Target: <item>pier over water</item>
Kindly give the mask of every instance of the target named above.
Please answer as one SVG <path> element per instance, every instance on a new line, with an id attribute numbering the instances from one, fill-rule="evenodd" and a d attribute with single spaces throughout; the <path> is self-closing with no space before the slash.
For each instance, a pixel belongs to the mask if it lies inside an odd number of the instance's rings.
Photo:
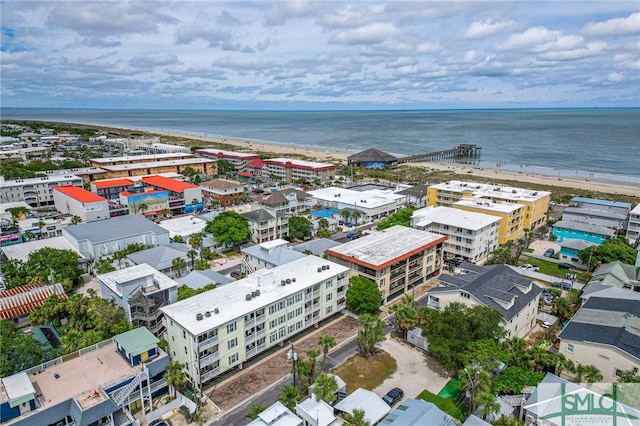
<path id="1" fill-rule="evenodd" d="M 460 144 L 452 149 L 420 154 L 400 158 L 396 161 L 400 164 L 402 163 L 421 162 L 431 162 L 456 159 L 457 158 L 476 158 L 480 157 L 481 151 L 481 147 L 474 144 Z"/>

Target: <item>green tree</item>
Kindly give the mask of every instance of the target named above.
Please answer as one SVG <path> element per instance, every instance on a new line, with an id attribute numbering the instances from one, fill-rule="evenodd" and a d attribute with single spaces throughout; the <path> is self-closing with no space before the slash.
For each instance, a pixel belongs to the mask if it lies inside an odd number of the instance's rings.
<path id="1" fill-rule="evenodd" d="M 305 239 L 311 237 L 313 233 L 313 226 L 311 222 L 307 218 L 300 216 L 291 216 L 288 220 L 289 231 L 289 235 L 301 239 Z"/>
<path id="2" fill-rule="evenodd" d="M 216 288 L 216 283 L 210 283 L 198 289 L 194 289 L 184 284 L 178 287 L 177 294 L 177 301 L 181 301 L 194 296 L 211 290 Z"/>
<path id="3" fill-rule="evenodd" d="M 233 163 L 232 163 L 227 160 L 223 159 L 219 159 L 217 162 L 218 168 L 218 173 L 221 175 L 225 175 L 232 172 L 236 171 L 236 168 Z"/>
<path id="4" fill-rule="evenodd" d="M 232 243 L 236 246 L 247 240 L 250 236 L 250 231 L 247 218 L 233 211 L 226 211 L 217 215 L 213 220 L 208 222 L 205 228 L 206 231 L 213 234 L 219 243 L 224 244 Z"/>
<path id="5" fill-rule="evenodd" d="M 495 426 L 525 426 L 525 422 L 524 421 L 512 416 L 509 416 L 502 414 L 498 419 L 494 420 L 492 424 Z"/>
<path id="6" fill-rule="evenodd" d="M 483 420 L 487 420 L 488 416 L 499 412 L 501 407 L 499 403 L 496 400 L 496 396 L 489 392 L 481 392 L 477 397 L 477 402 L 480 409 L 480 413 Z"/>
<path id="7" fill-rule="evenodd" d="M 45 284 L 53 282 L 58 282 L 62 283 L 66 290 L 70 290 L 73 284 L 79 284 L 82 271 L 79 264 L 80 256 L 75 252 L 71 250 L 64 250 L 48 247 L 44 247 L 29 254 L 27 261 L 23 262 L 19 260 L 11 260 L 0 267 L 8 288 L 10 288 L 27 283 L 34 283 Z"/>
<path id="8" fill-rule="evenodd" d="M 363 313 L 367 313 L 372 314 L 377 312 L 382 302 L 382 297 L 375 282 L 368 278 L 360 276 L 355 276 L 350 279 L 349 286 L 346 293 L 346 303 L 347 309 L 359 315 Z"/>
<path id="9" fill-rule="evenodd" d="M 55 350 L 33 338 L 24 334 L 11 322 L 7 320 L 0 320 L 0 347 L 0 377 L 6 377 L 55 358 L 58 354 Z"/>
<path id="10" fill-rule="evenodd" d="M 410 207 L 405 209 L 400 210 L 390 215 L 379 223 L 376 229 L 383 230 L 391 227 L 397 225 L 399 225 L 407 227 L 411 227 L 411 218 L 413 213 L 416 209 L 414 207 Z"/>
<path id="11" fill-rule="evenodd" d="M 176 361 L 170 362 L 165 369 L 165 373 L 163 377 L 167 382 L 170 388 L 169 388 L 171 397 L 175 397 L 175 391 L 176 387 L 181 386 L 185 382 L 187 375 L 184 369 L 184 365 Z"/>
<path id="12" fill-rule="evenodd" d="M 349 220 L 352 216 L 352 210 L 345 208 L 340 211 L 340 213 L 342 217 L 345 222 L 349 222 Z"/>
<path id="13" fill-rule="evenodd" d="M 573 306 L 569 300 L 565 298 L 559 298 L 554 301 L 553 308 L 553 313 L 559 317 L 561 324 L 565 319 L 570 319 L 573 315 L 574 311 Z"/>
<path id="14" fill-rule="evenodd" d="M 199 233 L 195 233 L 190 235 L 188 242 L 191 247 L 197 250 L 198 249 L 202 246 L 203 240 L 203 235 L 200 231 Z"/>
<path id="15" fill-rule="evenodd" d="M 289 410 L 294 411 L 298 400 L 298 389 L 292 385 L 285 385 L 282 389 L 278 397 L 278 401 L 285 405 Z"/>
<path id="16" fill-rule="evenodd" d="M 96 261 L 94 265 L 94 270 L 96 274 L 104 274 L 110 272 L 117 270 L 116 269 L 107 258 L 101 258 Z"/>
<path id="17" fill-rule="evenodd" d="M 537 386 L 543 379 L 546 373 L 542 372 L 537 372 L 517 366 L 509 366 L 503 370 L 500 374 L 491 381 L 491 388 L 494 393 L 509 394 L 519 394 L 525 386 Z"/>
<path id="18" fill-rule="evenodd" d="M 192 266 L 192 270 L 194 269 L 195 265 L 195 259 L 198 255 L 198 253 L 197 251 L 193 249 L 189 249 L 186 254 L 187 256 L 190 260 Z"/>
<path id="19" fill-rule="evenodd" d="M 377 343 L 385 340 L 384 327 L 384 321 L 378 317 L 367 313 L 364 313 L 359 316 L 358 321 L 362 329 L 358 331 L 357 337 L 357 341 L 361 349 L 362 354 L 366 359 L 371 354 L 375 353 Z"/>
<path id="20" fill-rule="evenodd" d="M 20 220 L 26 218 L 26 215 L 28 211 L 29 210 L 25 207 L 17 206 L 19 207 L 11 207 L 4 209 L 11 214 L 12 220 L 14 224 L 14 225 Z"/>
<path id="21" fill-rule="evenodd" d="M 249 419 L 253 420 L 257 419 L 260 414 L 268 408 L 268 406 L 263 404 L 256 404 L 258 405 L 253 405 L 250 410 L 246 415 L 245 417 L 249 418 Z"/>
<path id="22" fill-rule="evenodd" d="M 631 370 L 626 370 L 622 372 L 619 376 L 618 382 L 621 383 L 640 383 L 640 375 L 636 370 L 630 369 Z"/>
<path id="23" fill-rule="evenodd" d="M 319 228 L 322 229 L 327 229 L 329 226 L 329 221 L 325 218 L 320 218 L 318 222 Z"/>
<path id="24" fill-rule="evenodd" d="M 580 383 L 586 379 L 587 383 L 594 383 L 603 379 L 603 376 L 599 369 L 593 365 L 588 365 L 578 364 L 576 367 L 576 373 L 575 382 Z"/>
<path id="25" fill-rule="evenodd" d="M 71 223 L 72 225 L 76 225 L 82 222 L 82 218 L 79 216 L 75 215 L 71 217 Z"/>
<path id="26" fill-rule="evenodd" d="M 619 235 L 614 238 L 611 238 L 599 245 L 589 247 L 580 251 L 578 256 L 582 263 L 587 264 L 590 268 L 599 263 L 610 263 L 615 261 L 619 261 L 623 263 L 633 265 L 637 255 L 637 251 L 633 247 L 629 245 L 628 240 L 623 236 Z"/>
<path id="27" fill-rule="evenodd" d="M 327 239 L 331 238 L 331 232 L 330 230 L 325 228 L 322 228 L 317 231 L 316 236 L 319 238 L 327 238 Z"/>
<path id="28" fill-rule="evenodd" d="M 313 393 L 314 393 L 316 401 L 320 401 L 321 400 L 329 404 L 336 400 L 336 394 L 339 388 L 336 378 L 333 376 L 325 373 L 321 373 L 316 379 L 314 383 Z"/>
<path id="29" fill-rule="evenodd" d="M 345 422 L 344 425 L 347 426 L 370 426 L 370 422 L 365 419 L 365 410 L 355 409 L 354 408 L 353 413 L 346 413 L 342 416 Z"/>
<path id="30" fill-rule="evenodd" d="M 407 338 L 407 333 L 410 328 L 418 324 L 419 317 L 416 300 L 409 296 L 404 296 L 401 302 L 391 307 L 390 311 L 395 315 L 396 322 L 403 332 L 403 338 Z"/>
<path id="31" fill-rule="evenodd" d="M 180 235 L 176 235 L 172 238 L 175 243 L 184 243 L 184 237 Z"/>
<path id="32" fill-rule="evenodd" d="M 176 270 L 179 278 L 180 277 L 182 276 L 182 272 L 187 265 L 186 261 L 182 258 L 181 257 L 177 257 L 172 260 L 172 269 Z"/>
<path id="33" fill-rule="evenodd" d="M 209 262 L 205 259 L 199 259 L 197 260 L 196 260 L 194 269 L 197 270 L 206 270 L 210 269 L 210 267 Z"/>
<path id="34" fill-rule="evenodd" d="M 330 335 L 323 335 L 318 338 L 318 345 L 322 348 L 323 358 L 322 363 L 324 372 L 327 372 L 327 359 L 328 353 L 330 349 L 336 346 L 336 341 L 334 337 Z"/>
<path id="35" fill-rule="evenodd" d="M 554 375 L 560 376 L 564 370 L 567 370 L 575 373 L 576 367 L 573 361 L 567 358 L 562 354 L 558 352 L 558 353 L 553 354 L 552 358 L 554 366 Z"/>

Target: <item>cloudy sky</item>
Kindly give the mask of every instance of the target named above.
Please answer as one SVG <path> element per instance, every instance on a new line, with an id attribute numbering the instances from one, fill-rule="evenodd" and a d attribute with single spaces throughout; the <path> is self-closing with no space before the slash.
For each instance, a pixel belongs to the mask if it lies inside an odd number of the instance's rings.
<path id="1" fill-rule="evenodd" d="M 0 62 L 2 107 L 28 107 L 220 109 L 398 109 L 526 107 L 624 107 L 640 105 L 640 3 L 636 1 L 494 1 L 406 1 L 379 2 L 297 1 L 161 1 L 157 2 L 133 1 L 19 1 L 1 1 L 2 44 Z"/>

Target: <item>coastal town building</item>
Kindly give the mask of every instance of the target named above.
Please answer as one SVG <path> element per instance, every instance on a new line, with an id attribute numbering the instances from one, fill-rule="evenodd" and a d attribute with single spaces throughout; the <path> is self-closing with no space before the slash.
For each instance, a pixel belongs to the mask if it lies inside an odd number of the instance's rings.
<path id="1" fill-rule="evenodd" d="M 181 173 L 189 168 L 195 170 L 195 172 L 202 175 L 211 176 L 217 174 L 217 161 L 203 158 L 196 158 L 186 157 L 188 158 L 173 159 L 164 161 L 142 162 L 131 161 L 131 162 L 113 165 L 104 165 L 100 167 L 106 171 L 106 178 L 126 178 L 134 176 L 149 175 L 168 173 Z M 170 155 L 168 154 L 157 154 L 160 155 Z M 126 157 L 130 159 L 136 157 Z"/>
<path id="2" fill-rule="evenodd" d="M 61 250 L 70 250 L 79 255 L 80 257 L 81 267 L 86 268 L 87 259 L 83 258 L 81 254 L 73 247 L 69 241 L 62 236 L 53 237 L 42 239 L 31 239 L 23 243 L 3 246 L 0 249 L 4 255 L 9 260 L 19 260 L 23 262 L 28 261 L 30 254 L 45 247 L 58 249 Z"/>
<path id="3" fill-rule="evenodd" d="M 194 156 L 188 153 L 168 153 L 164 154 L 131 155 L 124 156 L 93 158 L 89 160 L 91 166 L 101 168 L 104 166 L 112 166 L 132 164 L 162 162 L 174 160 L 192 159 Z"/>
<path id="4" fill-rule="evenodd" d="M 7 320 L 13 322 L 18 328 L 24 328 L 30 326 L 29 317 L 30 313 L 38 306 L 44 304 L 45 300 L 51 296 L 55 296 L 66 300 L 67 296 L 63 286 L 59 283 L 47 285 L 25 284 L 13 288 L 0 291 L 0 320 Z"/>
<path id="5" fill-rule="evenodd" d="M 580 260 L 579 255 L 580 251 L 597 244 L 595 243 L 578 239 L 565 239 L 560 245 L 560 250 L 558 258 L 561 262 L 565 262 L 570 264 L 577 268 L 583 269 L 587 269 L 587 266 Z"/>
<path id="6" fill-rule="evenodd" d="M 405 400 L 382 420 L 380 424 L 387 426 L 408 426 L 417 425 L 448 426 L 456 426 L 457 424 L 451 416 L 438 408 L 434 403 L 419 399 L 409 398 Z"/>
<path id="7" fill-rule="evenodd" d="M 333 315 L 345 307 L 345 296 L 348 283 L 348 268 L 314 256 L 305 257 L 271 269 L 263 269 L 235 282 L 161 308 L 165 316 L 170 354 L 172 359 L 184 364 L 189 378 L 197 387 L 232 369 L 242 368 L 243 363 L 268 349 L 288 341 L 293 336 Z"/>
<path id="8" fill-rule="evenodd" d="M 110 340 L 81 351 L 74 357 L 57 360 L 1 379 L 0 394 L 0 409 L 3 425 L 29 426 L 38 425 L 107 425 L 120 426 L 140 424 L 132 412 L 140 408 L 143 416 L 153 410 L 153 398 L 168 393 L 168 386 L 163 377 L 165 369 L 170 361 L 166 353 L 158 347 L 159 340 L 143 327 L 117 335 Z"/>
<path id="9" fill-rule="evenodd" d="M 234 205 L 238 197 L 244 196 L 247 186 L 239 182 L 227 179 L 213 179 L 200 184 L 203 196 L 209 199 L 218 201 L 220 207 L 228 207 Z"/>
<path id="10" fill-rule="evenodd" d="M 543 290 L 531 281 L 506 265 L 498 265 L 480 266 L 463 263 L 464 269 L 469 273 L 456 275 L 441 275 L 439 286 L 428 291 L 427 306 L 436 309 L 444 309 L 452 303 L 461 303 L 469 307 L 478 306 L 485 306 L 501 313 L 503 318 L 502 324 L 507 333 L 507 338 L 514 337 L 524 337 L 535 325 L 538 312 L 538 299 Z"/>
<path id="11" fill-rule="evenodd" d="M 466 182 L 454 180 L 430 186 L 427 192 L 427 205 L 452 207 L 457 201 L 474 198 L 480 198 L 491 201 L 521 204 L 525 207 L 523 223 L 524 229 L 532 230 L 545 223 L 547 219 L 547 212 L 551 193 L 547 191 L 541 191 L 473 182 Z"/>
<path id="12" fill-rule="evenodd" d="M 416 185 L 403 188 L 400 184 L 394 192 L 399 195 L 407 196 L 407 204 L 420 208 L 426 206 L 426 196 L 428 185 Z"/>
<path id="13" fill-rule="evenodd" d="M 18 227 L 25 239 L 28 237 L 39 240 L 46 239 L 50 239 L 61 236 L 64 228 L 72 224 L 71 217 L 60 217 L 59 215 L 55 217 L 30 217 L 26 219 L 18 221 Z"/>
<path id="14" fill-rule="evenodd" d="M 480 213 L 470 212 L 447 207 L 435 207 L 431 206 L 414 211 L 411 220 L 412 227 L 418 229 L 446 236 L 447 240 L 443 244 L 444 258 L 459 257 L 468 262 L 477 263 L 485 261 L 488 257 L 498 246 L 498 231 L 501 218 Z"/>
<path id="15" fill-rule="evenodd" d="M 238 172 L 242 172 L 246 171 L 247 164 L 255 160 L 260 160 L 260 154 L 235 152 L 210 148 L 211 149 L 199 149 L 195 151 L 195 154 L 202 157 L 217 160 L 225 160 L 232 164 Z"/>
<path id="16" fill-rule="evenodd" d="M 113 300 L 116 305 L 122 307 L 128 321 L 135 327 L 145 327 L 158 337 L 162 337 L 165 330 L 162 319 L 161 307 L 176 302 L 178 283 L 154 268 L 146 264 L 140 264 L 96 276 L 100 285 L 100 296 L 106 300 Z"/>
<path id="17" fill-rule="evenodd" d="M 256 418 L 246 425 L 249 426 L 309 426 L 304 424 L 303 419 L 299 417 L 295 414 L 279 401 L 276 402 L 259 413 Z"/>
<path id="18" fill-rule="evenodd" d="M 112 218 L 101 221 L 89 222 L 67 227 L 62 230 L 62 234 L 75 250 L 87 259 L 98 259 L 104 256 L 109 256 L 114 252 L 123 249 L 130 244 L 139 243 L 148 246 L 153 246 L 170 243 L 169 232 L 141 215 L 128 215 Z"/>
<path id="19" fill-rule="evenodd" d="M 187 255 L 191 247 L 182 243 L 173 243 L 169 244 L 164 244 L 153 247 L 132 253 L 127 255 L 127 259 L 134 265 L 140 265 L 145 264 L 157 270 L 163 274 L 171 278 L 175 278 L 180 276 L 187 272 L 192 265 L 191 260 Z M 178 258 L 182 259 L 185 263 L 185 267 L 177 270 L 173 265 L 173 261 Z"/>
<path id="20" fill-rule="evenodd" d="M 397 167 L 398 163 L 398 158 L 392 155 L 374 148 L 370 148 L 361 152 L 351 155 L 347 159 L 347 165 L 351 167 L 355 167 L 376 168 L 380 169 Z"/>
<path id="21" fill-rule="evenodd" d="M 635 247 L 640 247 L 640 203 L 631 210 L 629 215 L 629 219 L 626 234 L 629 243 Z"/>
<path id="22" fill-rule="evenodd" d="M 94 136 L 89 138 L 89 142 L 97 142 L 117 152 L 125 152 L 137 150 L 139 145 L 144 144 L 150 145 L 148 144 L 160 143 L 160 138 L 157 136 L 148 136 L 137 138 L 109 138 L 104 135 Z"/>
<path id="23" fill-rule="evenodd" d="M 250 233 L 250 241 L 256 244 L 282 238 L 288 235 L 288 215 L 282 214 L 278 214 L 272 209 L 256 206 L 251 207 L 259 207 L 242 214 L 248 221 Z"/>
<path id="24" fill-rule="evenodd" d="M 57 186 L 52 188 L 55 208 L 64 215 L 78 216 L 84 222 L 106 219 L 110 217 L 110 212 L 108 200 L 82 188 L 75 186 Z"/>
<path id="25" fill-rule="evenodd" d="M 94 181 L 90 185 L 90 190 L 97 195 L 105 198 L 111 201 L 119 201 L 120 193 L 126 191 L 133 192 L 136 181 L 126 178 L 124 179 L 106 179 Z"/>
<path id="26" fill-rule="evenodd" d="M 525 228 L 524 224 L 525 206 L 515 203 L 491 201 L 480 198 L 472 198 L 458 201 L 453 204 L 453 208 L 470 212 L 474 212 L 499 217 L 500 219 L 498 230 L 498 244 L 504 244 L 509 241 L 514 241 L 522 237 Z"/>
<path id="27" fill-rule="evenodd" d="M 337 187 L 327 187 L 306 192 L 313 198 L 313 204 L 317 204 L 326 209 L 336 208 L 340 212 L 345 209 L 352 211 L 359 211 L 360 217 L 352 220 L 355 222 L 364 223 L 385 217 L 404 207 L 407 198 L 403 195 L 395 194 L 390 190 L 385 190 L 375 189 L 363 191 Z M 349 218 L 344 218 L 346 222 Z"/>
<path id="28" fill-rule="evenodd" d="M 204 287 L 209 284 L 214 284 L 217 286 L 225 285 L 236 281 L 223 275 L 211 269 L 207 269 L 205 270 L 194 270 L 184 276 L 175 278 L 176 282 L 178 282 L 180 286 L 185 285 L 193 289 L 199 289 Z"/>
<path id="29" fill-rule="evenodd" d="M 562 330 L 558 336 L 560 343 L 559 352 L 576 364 L 593 365 L 599 369 L 603 376 L 603 382 L 611 383 L 617 380 L 623 372 L 629 370 L 636 371 L 640 370 L 640 338 L 638 331 L 640 324 L 640 303 L 636 300 L 594 297 L 590 297 Z"/>
<path id="30" fill-rule="evenodd" d="M 581 222 L 561 220 L 553 224 L 553 234 L 555 241 L 561 243 L 567 239 L 580 240 L 597 244 L 600 244 L 604 242 L 608 239 L 614 237 L 616 233 L 615 229 L 604 226 Z"/>
<path id="31" fill-rule="evenodd" d="M 424 282 L 428 278 L 439 274 L 442 263 L 443 253 L 443 244 L 447 237 L 433 233 L 396 225 L 383 231 L 377 232 L 326 250 L 327 259 L 350 268 L 352 276 L 362 276 L 373 280 L 378 286 L 384 305 L 408 293 Z"/>
<path id="32" fill-rule="evenodd" d="M 190 154 L 191 150 L 189 147 L 185 146 L 176 145 L 160 143 L 142 143 L 137 146 L 136 150 L 142 151 L 148 154 L 162 154 L 181 153 Z"/>
<path id="33" fill-rule="evenodd" d="M 278 214 L 287 215 L 300 215 L 303 211 L 311 209 L 314 203 L 312 196 L 303 190 L 292 188 L 272 192 L 259 194 L 252 197 L 252 202 L 260 206 L 263 206 L 273 210 Z"/>
<path id="34" fill-rule="evenodd" d="M 316 238 L 309 241 L 294 245 L 292 249 L 301 253 L 306 253 L 321 257 L 325 256 L 325 251 L 329 249 L 340 245 L 340 243 L 331 239 L 325 238 Z"/>
<path id="35" fill-rule="evenodd" d="M 274 158 L 272 159 L 262 160 L 262 165 L 261 176 L 272 178 L 289 183 L 299 180 L 303 180 L 307 182 L 312 182 L 317 179 L 321 182 L 325 182 L 334 179 L 337 167 L 333 164 L 308 161 L 290 158 Z"/>
<path id="36" fill-rule="evenodd" d="M 141 181 L 144 186 L 144 191 L 148 192 L 151 189 L 157 191 L 165 191 L 168 193 L 169 201 L 168 207 L 172 214 L 192 213 L 197 211 L 201 211 L 203 206 L 202 189 L 197 185 L 191 183 L 168 178 L 158 175 L 153 176 L 144 176 Z M 155 214 L 161 213 L 156 210 Z"/>
<path id="37" fill-rule="evenodd" d="M 355 410 L 360 410 L 364 411 L 364 418 L 370 425 L 378 425 L 384 417 L 390 412 L 391 407 L 379 396 L 373 391 L 362 388 L 358 388 L 346 397 L 334 405 L 334 411 L 343 416 L 346 413 L 353 414 Z"/>
<path id="38" fill-rule="evenodd" d="M 241 267 L 241 271 L 247 273 L 252 273 L 261 269 L 270 269 L 290 262 L 306 256 L 307 255 L 289 248 L 287 240 L 278 239 L 254 245 L 241 249 L 242 256 Z"/>
<path id="39" fill-rule="evenodd" d="M 53 191 L 52 187 L 59 186 L 75 186 L 82 188 L 84 183 L 82 178 L 72 174 L 52 174 L 41 177 L 9 180 L 5 180 L 4 176 L 0 176 L 0 202 L 4 203 L 17 202 L 25 202 L 32 207 L 40 207 L 51 206 L 54 204 Z"/>

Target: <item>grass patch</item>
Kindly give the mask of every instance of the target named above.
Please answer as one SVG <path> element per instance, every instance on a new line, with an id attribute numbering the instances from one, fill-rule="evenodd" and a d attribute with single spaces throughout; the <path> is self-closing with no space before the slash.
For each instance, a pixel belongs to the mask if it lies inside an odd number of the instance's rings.
<path id="1" fill-rule="evenodd" d="M 337 375 L 345 381 L 347 388 L 349 394 L 360 387 L 369 390 L 373 390 L 381 384 L 397 370 L 397 365 L 396 360 L 387 353 L 383 351 L 379 351 L 371 357 L 365 359 L 359 354 L 351 358 L 332 372 Z"/>
<path id="2" fill-rule="evenodd" d="M 421 394 L 417 397 L 425 401 L 434 403 L 437 407 L 446 413 L 457 419 L 461 421 L 465 420 L 467 416 L 467 412 L 466 407 L 461 407 L 457 405 L 453 400 L 449 399 L 445 399 L 426 390 L 425 390 L 420 393 Z"/>
<path id="3" fill-rule="evenodd" d="M 565 274 L 570 273 L 576 273 L 576 280 L 582 282 L 588 282 L 590 278 L 589 273 L 585 271 L 562 269 L 558 267 L 558 263 L 543 260 L 526 256 L 525 252 L 518 263 L 521 264 L 528 263 L 539 268 L 539 272 L 541 273 L 560 278 L 564 278 Z"/>

